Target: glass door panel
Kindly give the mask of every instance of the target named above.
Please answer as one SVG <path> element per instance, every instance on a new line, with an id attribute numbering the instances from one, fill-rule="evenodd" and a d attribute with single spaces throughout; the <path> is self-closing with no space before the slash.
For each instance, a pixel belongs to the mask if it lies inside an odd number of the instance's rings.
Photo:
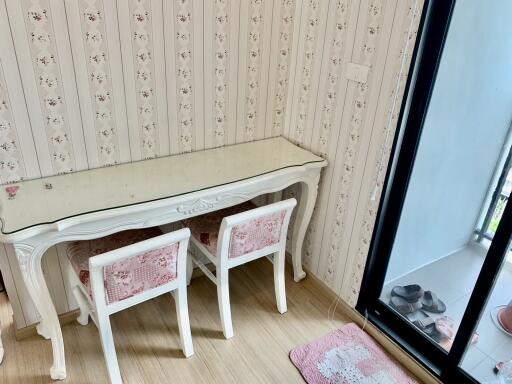
<path id="1" fill-rule="evenodd" d="M 417 151 L 388 265 L 380 300 L 392 310 L 400 315 L 402 321 L 412 324 L 428 338 L 447 352 L 451 350 L 452 344 L 485 259 L 494 233 L 509 195 L 508 171 L 501 179 L 504 164 L 510 152 L 510 124 L 512 117 L 512 35 L 507 32 L 512 8 L 512 1 L 499 1 L 500 7 L 483 7 L 478 0 L 461 0 L 456 3 Z M 498 187 L 500 193 L 496 200 L 491 199 Z M 489 213 L 490 199 L 494 203 Z"/>
<path id="2" fill-rule="evenodd" d="M 473 342 L 468 345 L 460 367 L 480 383 L 512 384 L 512 371 L 508 381 L 501 381 L 497 373 L 497 367 L 502 367 L 502 375 L 506 374 L 503 367 L 508 361 L 512 367 L 512 266 L 505 260 L 494 286 L 493 290 L 481 315 Z M 508 258 L 512 255 L 509 245 Z"/>

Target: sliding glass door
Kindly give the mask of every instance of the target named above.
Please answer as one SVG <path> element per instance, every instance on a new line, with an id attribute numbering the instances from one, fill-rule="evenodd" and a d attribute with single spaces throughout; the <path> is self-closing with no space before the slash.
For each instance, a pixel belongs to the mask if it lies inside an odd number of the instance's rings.
<path id="1" fill-rule="evenodd" d="M 425 21 L 409 86 L 408 99 L 403 108 L 400 133 L 397 137 L 393 155 L 393 165 L 388 173 L 386 188 L 373 239 L 358 309 L 385 332 L 398 341 L 436 374 L 443 379 L 482 383 L 498 379 L 493 369 L 500 361 L 512 360 L 512 326 L 512 294 L 512 274 L 510 244 L 512 229 L 512 205 L 509 200 L 512 183 L 511 161 L 512 83 L 512 35 L 509 31 L 509 16 L 512 12 L 512 1 L 498 0 L 483 7 L 481 0 L 458 0 L 454 1 L 431 1 L 424 16 Z"/>
<path id="2" fill-rule="evenodd" d="M 509 261 L 512 254 L 510 248 L 512 244 L 509 240 L 509 249 L 507 255 L 493 284 L 492 292 L 483 310 L 475 332 L 476 337 L 467 344 L 463 359 L 460 364 L 461 368 L 479 382 L 484 383 L 499 383 L 497 374 L 500 368 L 504 369 L 503 364 L 510 361 L 509 366 L 510 383 L 512 383 L 512 267 Z"/>

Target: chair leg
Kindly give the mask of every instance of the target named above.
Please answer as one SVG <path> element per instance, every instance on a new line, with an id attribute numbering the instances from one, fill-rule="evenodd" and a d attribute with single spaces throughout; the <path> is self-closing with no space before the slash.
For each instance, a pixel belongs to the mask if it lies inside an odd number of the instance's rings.
<path id="1" fill-rule="evenodd" d="M 287 312 L 287 308 L 285 286 L 285 251 L 281 251 L 274 254 L 274 260 L 273 264 L 274 274 L 274 280 L 276 299 L 278 311 L 282 314 Z"/>
<path id="2" fill-rule="evenodd" d="M 223 331 L 223 333 L 226 339 L 233 337 L 233 331 L 231 315 L 229 293 L 228 269 L 218 266 L 217 271 L 217 290 L 219 309 Z"/>
<path id="3" fill-rule="evenodd" d="M 187 268 L 186 272 L 187 276 L 186 275 L 187 281 L 187 286 L 190 285 L 191 280 L 193 272 L 193 268 L 194 268 L 192 259 L 191 255 L 187 254 Z"/>
<path id="4" fill-rule="evenodd" d="M 77 321 L 79 324 L 84 326 L 88 324 L 90 312 L 88 304 L 82 293 L 78 287 L 74 286 L 72 289 L 74 297 L 77 302 L 79 306 L 80 312 L 79 316 L 77 317 Z"/>
<path id="5" fill-rule="evenodd" d="M 77 285 L 79 284 L 77 277 L 74 270 L 70 264 L 68 264 L 68 268 L 67 272 L 69 281 L 72 288 L 73 295 L 79 306 L 80 312 L 79 316 L 77 318 L 77 322 L 82 325 L 87 325 L 89 320 L 90 310 L 87 302 Z"/>
<path id="6" fill-rule="evenodd" d="M 109 316 L 102 313 L 98 310 L 97 317 L 98 315 L 98 328 L 100 335 L 101 342 L 108 371 L 110 378 L 112 384 L 122 384 L 122 380 L 119 367 L 113 338 Z"/>
<path id="7" fill-rule="evenodd" d="M 185 357 L 191 357 L 194 353 L 191 334 L 189 316 L 188 307 L 187 292 L 187 288 L 185 284 L 180 284 L 179 288 L 177 288 L 173 295 L 175 302 L 179 328 L 180 338 L 182 349 Z"/>

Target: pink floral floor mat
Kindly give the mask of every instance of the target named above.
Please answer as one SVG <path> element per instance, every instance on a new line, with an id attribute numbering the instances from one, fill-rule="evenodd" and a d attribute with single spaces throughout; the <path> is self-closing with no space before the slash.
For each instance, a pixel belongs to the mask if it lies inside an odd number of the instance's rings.
<path id="1" fill-rule="evenodd" d="M 308 384 L 402 384 L 420 384 L 397 361 L 392 358 L 367 334 L 354 323 L 350 323 L 336 330 L 332 331 L 318 340 L 292 350 L 289 355 L 292 362 L 298 369 Z"/>

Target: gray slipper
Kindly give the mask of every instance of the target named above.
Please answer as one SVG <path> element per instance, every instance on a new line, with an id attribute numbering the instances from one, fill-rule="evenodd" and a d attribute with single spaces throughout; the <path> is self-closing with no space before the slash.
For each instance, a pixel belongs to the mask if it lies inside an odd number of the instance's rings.
<path id="1" fill-rule="evenodd" d="M 422 319 L 420 319 L 413 321 L 413 324 L 417 327 L 422 330 L 436 326 L 435 325 L 435 320 L 431 317 L 427 315 Z"/>
<path id="2" fill-rule="evenodd" d="M 396 286 L 392 289 L 391 294 L 393 296 L 397 296 L 402 298 L 409 302 L 415 302 L 423 296 L 424 292 L 422 288 L 416 284 L 411 285 L 401 286 Z"/>
<path id="3" fill-rule="evenodd" d="M 422 309 L 429 312 L 436 313 L 444 313 L 446 310 L 446 305 L 438 298 L 436 294 L 431 291 L 426 291 L 423 297 L 422 302 Z"/>
<path id="4" fill-rule="evenodd" d="M 396 296 L 392 296 L 389 303 L 390 306 L 401 314 L 405 315 L 413 313 L 422 308 L 422 304 L 419 299 L 415 302 L 410 302 L 400 297 Z"/>
<path id="5" fill-rule="evenodd" d="M 425 316 L 424 318 L 413 321 L 412 323 L 424 333 L 429 336 L 435 341 L 439 343 L 442 339 L 441 335 L 437 329 L 436 326 L 435 320 L 427 314 L 425 312 L 421 311 Z"/>

